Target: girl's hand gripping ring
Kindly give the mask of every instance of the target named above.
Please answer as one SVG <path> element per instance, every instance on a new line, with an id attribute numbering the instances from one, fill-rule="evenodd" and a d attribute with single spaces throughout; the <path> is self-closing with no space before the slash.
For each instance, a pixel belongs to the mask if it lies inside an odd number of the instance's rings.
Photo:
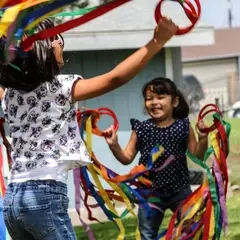
<path id="1" fill-rule="evenodd" d="M 200 0 L 194 0 L 196 4 L 196 9 L 195 6 L 189 1 L 191 0 L 171 0 L 177 2 L 183 7 L 185 13 L 191 22 L 192 23 L 190 26 L 183 28 L 179 28 L 176 34 L 174 35 L 182 35 L 187 33 L 193 29 L 200 17 L 201 13 L 201 5 L 199 1 Z M 161 11 L 162 5 L 165 0 L 160 0 L 160 1 L 156 7 L 155 12 L 155 20 L 157 24 L 162 17 L 162 15 Z"/>

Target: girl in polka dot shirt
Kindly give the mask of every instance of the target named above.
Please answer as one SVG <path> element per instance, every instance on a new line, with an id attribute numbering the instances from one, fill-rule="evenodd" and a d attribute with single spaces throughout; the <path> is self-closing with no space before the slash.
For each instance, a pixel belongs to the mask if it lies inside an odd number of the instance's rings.
<path id="1" fill-rule="evenodd" d="M 208 135 L 200 131 L 205 127 L 202 121 L 198 122 L 196 126 L 198 137 L 198 141 L 196 140 L 195 135 L 188 118 L 189 112 L 189 107 L 181 92 L 176 87 L 172 80 L 165 78 L 156 78 L 147 83 L 143 87 L 142 92 L 145 102 L 145 108 L 150 118 L 141 122 L 135 119 L 130 120 L 132 127 L 132 133 L 129 141 L 125 149 L 122 149 L 118 142 L 117 135 L 113 128 L 106 130 L 107 135 L 106 140 L 112 152 L 118 161 L 125 165 L 130 164 L 135 158 L 137 153 L 140 152 L 140 158 L 139 163 L 146 165 L 148 161 L 151 151 L 156 144 L 160 144 L 164 149 L 164 153 L 153 163 L 153 168 L 150 172 L 149 177 L 153 183 L 152 188 L 152 193 L 160 198 L 161 202 L 157 204 L 158 209 L 152 208 L 153 215 L 150 219 L 146 217 L 144 210 L 140 205 L 138 214 L 139 220 L 139 226 L 142 240 L 151 240 L 156 239 L 166 209 L 170 209 L 173 213 L 182 201 L 188 197 L 191 193 L 189 174 L 187 163 L 186 154 L 187 149 L 200 159 L 203 159 L 204 154 L 207 149 L 208 143 Z"/>

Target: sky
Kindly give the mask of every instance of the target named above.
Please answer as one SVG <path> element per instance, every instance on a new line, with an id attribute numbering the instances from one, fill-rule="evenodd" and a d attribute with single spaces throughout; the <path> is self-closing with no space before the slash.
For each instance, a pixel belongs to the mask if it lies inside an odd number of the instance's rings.
<path id="1" fill-rule="evenodd" d="M 201 16 L 202 21 L 208 24 L 212 25 L 216 28 L 225 28 L 229 26 L 228 23 L 228 9 L 229 3 L 228 5 L 228 0 L 200 0 L 202 7 L 202 18 Z M 232 13 L 233 17 L 232 26 L 235 27 L 240 27 L 240 0 L 231 0 L 232 4 Z"/>

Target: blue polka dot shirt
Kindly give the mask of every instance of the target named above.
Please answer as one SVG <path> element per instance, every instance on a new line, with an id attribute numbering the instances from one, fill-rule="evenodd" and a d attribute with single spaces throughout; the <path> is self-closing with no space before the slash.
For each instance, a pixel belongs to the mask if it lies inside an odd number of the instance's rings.
<path id="1" fill-rule="evenodd" d="M 153 182 L 152 191 L 154 192 L 171 193 L 178 192 L 178 190 L 186 186 L 190 185 L 190 182 L 188 169 L 186 156 L 186 152 L 188 144 L 189 128 L 190 125 L 188 117 L 183 119 L 176 119 L 174 123 L 167 127 L 162 128 L 157 126 L 152 118 L 141 122 L 135 119 L 130 120 L 132 126 L 132 130 L 136 130 L 137 140 L 137 149 L 141 155 L 139 162 L 139 164 L 147 165 L 148 161 L 151 156 L 151 151 L 156 144 L 160 144 L 164 149 L 164 153 L 154 162 L 153 167 L 154 170 L 149 172 L 149 179 Z M 156 170 L 163 166 L 163 164 L 170 158 L 174 159 L 172 161 L 160 170 Z"/>

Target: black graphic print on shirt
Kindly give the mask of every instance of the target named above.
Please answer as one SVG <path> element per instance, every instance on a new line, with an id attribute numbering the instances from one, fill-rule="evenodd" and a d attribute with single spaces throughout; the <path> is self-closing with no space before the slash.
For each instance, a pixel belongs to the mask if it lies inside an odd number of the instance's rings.
<path id="1" fill-rule="evenodd" d="M 71 103 L 71 92 L 74 81 L 81 77 L 74 75 L 59 75 L 51 82 L 44 83 L 32 92 L 28 93 L 19 92 L 13 89 L 7 89 L 3 103 L 4 114 L 9 124 L 10 136 L 12 139 L 12 155 L 13 165 L 12 169 L 14 174 L 26 172 L 26 176 L 29 171 L 45 166 L 49 164 L 54 164 L 59 161 L 68 160 L 72 160 L 79 161 L 83 165 L 90 162 L 90 158 L 83 142 L 80 136 L 78 126 L 76 119 L 76 114 L 77 104 Z"/>

